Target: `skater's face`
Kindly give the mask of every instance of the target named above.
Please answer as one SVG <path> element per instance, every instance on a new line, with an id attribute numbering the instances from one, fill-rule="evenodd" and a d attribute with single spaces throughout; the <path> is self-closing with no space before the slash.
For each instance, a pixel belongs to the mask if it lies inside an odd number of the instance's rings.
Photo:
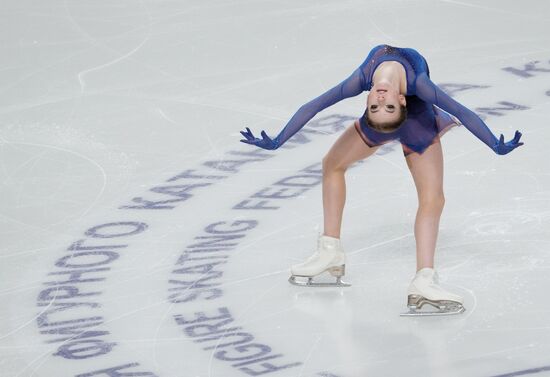
<path id="1" fill-rule="evenodd" d="M 405 97 L 392 87 L 373 87 L 367 98 L 367 110 L 369 113 L 369 118 L 378 123 L 388 123 L 396 121 L 399 118 L 401 110 L 401 105 L 406 106 Z"/>

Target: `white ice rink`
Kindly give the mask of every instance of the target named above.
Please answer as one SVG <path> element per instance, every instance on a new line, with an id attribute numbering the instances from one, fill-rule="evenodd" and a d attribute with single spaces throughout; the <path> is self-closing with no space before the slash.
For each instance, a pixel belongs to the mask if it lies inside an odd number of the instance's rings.
<path id="1" fill-rule="evenodd" d="M 550 133 L 550 4 L 546 1 L 411 1 L 123 0 L 3 0 L 0 10 L 0 377 L 131 376 L 186 377 L 235 377 L 239 376 L 308 377 L 432 376 L 441 377 L 550 376 L 550 176 L 548 148 Z M 404 318 L 407 287 L 415 271 L 414 221 L 417 207 L 416 189 L 399 144 L 391 143 L 347 172 L 348 194 L 341 240 L 348 255 L 346 279 L 354 286 L 344 289 L 298 288 L 287 283 L 288 267 L 313 253 L 318 232 L 323 231 L 319 163 L 339 134 L 364 112 L 365 93 L 321 112 L 284 148 L 268 152 L 239 142 L 244 126 L 275 136 L 300 106 L 344 79 L 362 62 L 371 48 L 381 43 L 418 49 L 429 61 L 432 79 L 484 118 L 494 134 L 510 140 L 518 128 L 525 145 L 505 156 L 496 155 L 464 127 L 455 127 L 443 136 L 446 203 L 441 222 L 435 263 L 443 286 L 465 297 L 465 314 L 440 318 Z"/>

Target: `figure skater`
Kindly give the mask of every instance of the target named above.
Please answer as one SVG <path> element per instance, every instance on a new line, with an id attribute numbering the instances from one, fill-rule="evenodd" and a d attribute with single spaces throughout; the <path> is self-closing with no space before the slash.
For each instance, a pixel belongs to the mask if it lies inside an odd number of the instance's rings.
<path id="1" fill-rule="evenodd" d="M 240 133 L 245 137 L 242 142 L 270 150 L 276 149 L 282 145 L 320 111 L 344 99 L 368 91 L 366 111 L 362 117 L 344 131 L 323 159 L 323 171 L 322 192 L 324 219 L 324 232 L 319 238 L 316 252 L 303 263 L 291 267 L 291 276 L 289 280 L 293 284 L 311 286 L 346 286 L 340 279 L 345 273 L 345 256 L 340 240 L 341 223 L 346 194 L 345 173 L 349 166 L 374 154 L 381 145 L 399 139 L 417 190 L 419 204 L 414 227 L 416 246 L 417 272 L 409 286 L 407 300 L 409 312 L 402 315 L 417 315 L 458 314 L 464 311 L 463 298 L 440 287 L 434 265 L 434 257 L 440 218 L 444 204 L 443 181 L 443 161 L 440 136 L 459 121 L 463 125 L 497 154 L 504 155 L 524 144 L 519 141 L 522 134 L 518 130 L 511 141 L 505 142 L 502 133 L 498 140 L 481 119 L 473 112 L 449 96 L 431 81 L 426 60 L 414 49 L 379 45 L 372 49 L 363 63 L 344 81 L 301 107 L 277 136 L 272 139 L 263 130 L 260 138 L 256 138 L 248 127 Z M 315 283 L 312 278 L 327 271 L 337 279 L 333 284 Z M 420 311 L 424 303 L 434 307 L 434 311 Z M 304 283 L 298 278 L 306 278 Z"/>

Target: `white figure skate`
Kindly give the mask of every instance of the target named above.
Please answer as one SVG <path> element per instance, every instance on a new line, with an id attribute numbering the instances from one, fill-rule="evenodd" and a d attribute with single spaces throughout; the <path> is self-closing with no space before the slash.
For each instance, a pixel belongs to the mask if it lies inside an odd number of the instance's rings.
<path id="1" fill-rule="evenodd" d="M 463 298 L 459 296 L 446 291 L 439 286 L 437 273 L 431 268 L 424 268 L 417 272 L 408 289 L 408 305 L 409 311 L 400 315 L 405 316 L 451 315 L 455 314 L 459 314 L 465 311 L 463 304 Z M 427 303 L 437 309 L 433 311 L 421 311 L 422 307 Z"/>
<path id="2" fill-rule="evenodd" d="M 345 273 L 345 255 L 339 239 L 326 236 L 320 236 L 318 240 L 317 251 L 303 263 L 291 267 L 291 275 L 289 279 L 290 283 L 295 285 L 311 287 L 346 287 L 351 285 L 340 280 Z M 336 278 L 336 282 L 332 283 L 316 282 L 312 281 L 314 277 L 327 271 Z M 305 281 L 298 278 L 305 278 Z"/>

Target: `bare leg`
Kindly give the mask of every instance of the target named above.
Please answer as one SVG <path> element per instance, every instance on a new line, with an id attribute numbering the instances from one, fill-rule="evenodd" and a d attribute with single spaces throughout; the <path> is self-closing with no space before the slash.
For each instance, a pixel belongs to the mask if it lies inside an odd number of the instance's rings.
<path id="1" fill-rule="evenodd" d="M 336 238 L 340 238 L 340 234 L 344 204 L 346 196 L 345 173 L 348 167 L 354 163 L 371 155 L 378 149 L 378 146 L 374 147 L 369 147 L 360 137 L 353 125 L 348 127 L 331 148 L 323 160 L 323 198 L 324 220 L 324 235 Z"/>
<path id="2" fill-rule="evenodd" d="M 437 136 L 437 140 L 425 150 L 423 154 L 415 153 L 409 154 L 406 158 L 407 164 L 410 170 L 416 186 L 418 197 L 418 209 L 414 229 L 416 243 L 417 271 L 427 267 L 434 268 L 434 257 L 439 227 L 440 218 L 442 213 L 445 202 L 443 188 L 443 158 L 441 144 Z"/>

